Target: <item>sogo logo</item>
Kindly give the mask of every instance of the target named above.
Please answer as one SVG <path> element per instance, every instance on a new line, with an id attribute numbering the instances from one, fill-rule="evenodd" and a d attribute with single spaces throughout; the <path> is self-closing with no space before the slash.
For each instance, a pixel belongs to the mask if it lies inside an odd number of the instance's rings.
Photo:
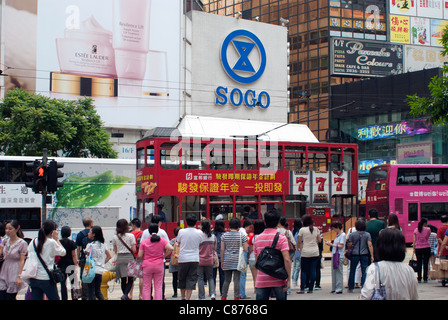
<path id="1" fill-rule="evenodd" d="M 229 77 L 235 81 L 242 84 L 249 84 L 258 80 L 264 72 L 266 67 L 266 53 L 263 45 L 257 36 L 246 30 L 237 30 L 230 33 L 225 39 L 221 47 L 220 56 L 223 68 Z M 229 91 L 227 87 L 219 86 L 216 89 L 216 98 L 215 103 L 219 105 L 224 105 L 229 102 L 235 106 L 240 106 L 243 102 L 248 107 L 252 107 L 259 106 L 265 109 L 270 105 L 270 96 L 266 91 L 262 91 L 258 96 L 255 90 L 248 89 L 243 94 L 243 90 L 237 88 L 231 89 L 229 98 L 227 95 Z M 256 69 L 254 65 L 259 68 Z"/>

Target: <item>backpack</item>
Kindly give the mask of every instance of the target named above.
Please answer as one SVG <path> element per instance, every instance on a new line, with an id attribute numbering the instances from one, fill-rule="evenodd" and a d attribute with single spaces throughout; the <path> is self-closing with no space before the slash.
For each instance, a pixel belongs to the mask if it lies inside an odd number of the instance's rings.
<path id="1" fill-rule="evenodd" d="M 261 271 L 268 275 L 278 279 L 285 280 L 289 277 L 288 276 L 284 263 L 283 255 L 281 251 L 275 248 L 279 237 L 278 231 L 274 238 L 272 245 L 268 247 L 263 248 L 258 256 L 257 261 L 255 266 L 257 270 Z"/>

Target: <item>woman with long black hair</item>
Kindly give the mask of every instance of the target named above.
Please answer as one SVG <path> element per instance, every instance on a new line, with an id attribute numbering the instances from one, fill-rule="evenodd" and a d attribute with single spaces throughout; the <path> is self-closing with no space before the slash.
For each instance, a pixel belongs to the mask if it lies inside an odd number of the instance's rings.
<path id="1" fill-rule="evenodd" d="M 45 220 L 42 226 L 38 233 L 38 237 L 31 242 L 28 247 L 28 256 L 30 252 L 36 252 L 42 259 L 49 271 L 53 270 L 56 256 L 65 256 L 66 251 L 59 241 L 56 223 L 51 220 Z M 36 276 L 30 279 L 31 295 L 32 300 L 43 300 L 44 293 L 48 300 L 60 300 L 57 289 L 56 283 L 52 280 L 50 278 L 44 266 L 38 259 Z"/>

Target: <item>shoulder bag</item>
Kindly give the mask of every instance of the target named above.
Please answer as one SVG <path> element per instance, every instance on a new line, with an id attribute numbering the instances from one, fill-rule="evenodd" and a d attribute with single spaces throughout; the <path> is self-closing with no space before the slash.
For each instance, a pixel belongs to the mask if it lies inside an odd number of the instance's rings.
<path id="1" fill-rule="evenodd" d="M 360 241 L 363 236 L 363 234 L 360 234 L 359 238 L 355 241 L 353 245 L 349 248 L 345 254 L 345 257 L 350 260 L 351 259 L 353 254 L 353 250 L 357 243 Z"/>
<path id="2" fill-rule="evenodd" d="M 29 279 L 34 278 L 35 278 L 37 271 L 37 261 L 36 252 L 30 251 L 27 256 L 26 259 L 21 275 L 21 279 L 27 283 L 29 284 Z"/>
<path id="3" fill-rule="evenodd" d="M 285 280 L 289 277 L 285 268 L 283 256 L 282 252 L 276 248 L 279 236 L 278 231 L 274 238 L 272 245 L 268 247 L 263 248 L 257 258 L 256 264 L 255 266 L 257 270 L 259 270 L 268 275 L 278 279 Z"/>
<path id="4" fill-rule="evenodd" d="M 142 261 L 136 258 L 130 247 L 129 247 L 121 237 L 121 236 L 117 234 L 118 239 L 120 240 L 125 247 L 129 250 L 133 257 L 133 259 L 128 262 L 127 269 L 127 273 L 128 277 L 134 277 L 143 278 Z"/>
<path id="5" fill-rule="evenodd" d="M 47 273 L 51 281 L 56 284 L 57 283 L 61 283 L 65 281 L 65 276 L 61 269 L 54 265 L 54 269 L 50 271 L 38 252 L 37 251 L 35 243 L 35 241 L 33 241 L 34 250 L 35 250 L 37 256 Z"/>
<path id="6" fill-rule="evenodd" d="M 375 287 L 374 292 L 372 296 L 372 300 L 387 300 L 386 289 L 386 287 L 381 283 L 380 274 L 380 270 L 378 262 L 375 262 L 376 272 L 376 274 L 378 278 L 378 288 L 375 284 Z"/>
<path id="7" fill-rule="evenodd" d="M 179 264 L 179 253 L 180 247 L 178 242 L 176 240 L 173 245 L 173 252 L 172 252 L 170 260 L 171 260 L 171 265 L 174 266 L 178 266 Z"/>
<path id="8" fill-rule="evenodd" d="M 240 244 L 238 254 L 238 261 L 237 270 L 241 272 L 245 272 L 247 266 L 244 254 L 243 244 L 242 243 L 242 239 L 241 239 L 243 235 L 239 232 L 238 232 L 240 239 Z"/>
<path id="9" fill-rule="evenodd" d="M 89 255 L 85 255 L 86 260 L 85 263 L 82 274 L 82 282 L 85 283 L 89 284 L 90 283 L 94 280 L 96 272 L 95 269 L 95 262 L 93 258 L 93 249 L 91 244 Z"/>

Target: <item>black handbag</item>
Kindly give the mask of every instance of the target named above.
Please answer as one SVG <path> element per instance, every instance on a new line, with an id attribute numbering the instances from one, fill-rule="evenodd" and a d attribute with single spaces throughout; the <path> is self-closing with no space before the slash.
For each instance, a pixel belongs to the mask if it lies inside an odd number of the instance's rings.
<path id="1" fill-rule="evenodd" d="M 415 255 L 415 252 L 409 261 L 409 266 L 415 271 L 413 272 L 418 272 L 418 264 L 417 260 L 414 259 Z"/>
<path id="2" fill-rule="evenodd" d="M 277 233 L 273 241 L 272 246 L 263 248 L 260 253 L 257 259 L 255 267 L 259 270 L 268 275 L 278 279 L 285 280 L 288 278 L 288 274 L 285 268 L 284 262 L 283 255 L 281 251 L 275 248 L 279 237 L 279 233 Z"/>
<path id="3" fill-rule="evenodd" d="M 53 270 L 51 272 L 48 268 L 46 264 L 41 257 L 40 254 L 37 253 L 37 249 L 34 241 L 33 240 L 33 244 L 36 254 L 44 268 L 49 276 L 50 280 L 54 282 L 55 284 L 59 283 L 63 283 L 65 280 L 66 279 L 64 274 L 61 269 L 60 269 L 55 265 Z"/>

